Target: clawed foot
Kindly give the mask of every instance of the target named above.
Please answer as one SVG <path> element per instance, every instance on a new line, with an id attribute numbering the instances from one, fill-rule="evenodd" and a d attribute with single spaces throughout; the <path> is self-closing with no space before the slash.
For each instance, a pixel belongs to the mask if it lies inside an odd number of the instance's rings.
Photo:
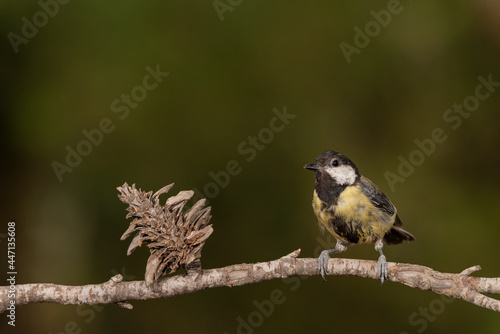
<path id="1" fill-rule="evenodd" d="M 325 274 L 325 273 L 329 259 L 330 259 L 330 252 L 327 250 L 323 250 L 320 255 L 318 259 L 318 268 L 324 280 L 326 281 Z"/>
<path id="2" fill-rule="evenodd" d="M 387 279 L 388 271 L 386 257 L 383 255 L 381 255 L 378 260 L 378 276 L 381 280 L 381 284 L 383 284 L 384 280 Z"/>

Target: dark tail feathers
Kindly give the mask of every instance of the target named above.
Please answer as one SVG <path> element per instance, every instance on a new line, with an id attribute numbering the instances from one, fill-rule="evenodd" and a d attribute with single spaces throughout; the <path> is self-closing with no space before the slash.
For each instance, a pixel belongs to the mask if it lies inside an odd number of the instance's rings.
<path id="1" fill-rule="evenodd" d="M 406 240 L 411 241 L 415 240 L 414 236 L 412 234 L 401 228 L 396 226 L 394 226 L 385 234 L 383 239 L 386 244 L 398 244 Z"/>

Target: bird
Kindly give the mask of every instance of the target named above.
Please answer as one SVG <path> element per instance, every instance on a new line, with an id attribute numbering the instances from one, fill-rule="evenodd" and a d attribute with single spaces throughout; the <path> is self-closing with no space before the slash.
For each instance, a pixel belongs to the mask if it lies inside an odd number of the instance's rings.
<path id="1" fill-rule="evenodd" d="M 331 150 L 327 150 L 318 156 L 314 162 L 303 167 L 315 172 L 315 188 L 313 194 L 312 206 L 321 230 L 326 230 L 336 238 L 337 242 L 335 248 L 322 251 L 318 259 L 318 268 L 324 281 L 327 264 L 331 254 L 344 252 L 349 245 L 368 243 L 374 243 L 375 248 L 380 254 L 377 265 L 377 273 L 382 285 L 388 274 L 387 261 L 382 249 L 384 244 L 398 244 L 406 240 L 411 241 L 415 240 L 413 235 L 402 228 L 402 222 L 395 207 L 389 199 L 371 180 L 360 174 L 358 168 L 350 159 L 338 152 Z"/>

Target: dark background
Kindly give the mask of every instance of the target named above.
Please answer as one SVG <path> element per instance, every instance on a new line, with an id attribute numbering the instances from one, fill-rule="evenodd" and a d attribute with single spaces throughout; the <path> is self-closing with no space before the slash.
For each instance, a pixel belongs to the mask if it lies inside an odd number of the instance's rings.
<path id="1" fill-rule="evenodd" d="M 276 259 L 300 247 L 302 257 L 313 257 L 321 236 L 311 206 L 313 174 L 302 167 L 326 149 L 336 149 L 351 158 L 394 202 L 407 229 L 417 237 L 415 242 L 384 248 L 388 260 L 426 265 L 443 272 L 458 272 L 477 263 L 484 269 L 475 275 L 499 277 L 500 198 L 498 194 L 500 86 L 458 125 L 443 119 L 448 109 L 474 94 L 481 76 L 500 83 L 500 7 L 496 1 L 402 1 L 383 28 L 372 15 L 393 6 L 393 1 L 350 2 L 222 1 L 230 8 L 219 16 L 212 2 L 156 1 L 72 1 L 60 7 L 16 53 L 9 39 L 9 32 L 22 36 L 23 16 L 30 22 L 42 8 L 38 2 L 1 2 L 1 81 L 0 94 L 2 150 L 1 181 L 2 271 L 7 272 L 6 241 L 7 221 L 16 221 L 16 251 L 17 283 L 47 282 L 74 285 L 104 282 L 119 271 L 130 280 L 142 280 L 149 249 L 143 247 L 127 258 L 128 242 L 118 240 L 130 222 L 125 219 L 126 205 L 118 200 L 116 187 L 126 182 L 153 191 L 175 181 L 171 195 L 185 189 L 204 189 L 231 159 L 240 163 L 241 172 L 211 194 L 214 232 L 203 249 L 202 265 L 206 268 Z M 242 287 L 213 289 L 163 300 L 135 301 L 132 311 L 109 305 L 91 307 L 36 304 L 17 307 L 15 331 L 26 333 L 111 333 L 134 333 L 146 331 L 224 333 L 328 332 L 373 333 L 468 332 L 499 333 L 500 314 L 460 301 L 444 302 L 439 295 L 393 283 L 353 277 L 329 277 L 326 283 L 319 276 L 287 282 L 276 280 Z M 67 146 L 73 148 L 86 139 L 82 131 L 95 129 L 107 117 L 114 127 L 70 173 L 64 173 L 60 183 L 52 163 L 66 164 Z M 148 66 L 157 67 L 170 74 L 121 120 L 110 104 L 142 84 Z M 410 154 L 421 164 L 392 190 L 384 175 L 387 171 L 398 174 L 399 156 L 409 160 Z M 342 42 L 355 46 L 356 27 L 364 31 L 367 24 L 373 36 L 347 61 L 340 47 Z M 428 154 L 419 153 L 415 140 L 428 139 L 435 128 L 441 128 L 447 137 Z M 283 129 L 269 137 L 273 110 L 284 110 L 295 116 Z M 350 247 L 341 257 L 378 259 L 371 245 Z M 263 313 L 257 307 L 276 290 L 282 294 L 280 302 Z M 240 150 L 251 147 L 248 136 L 262 136 L 254 158 Z M 13 331 L 3 314 L 0 329 Z"/>

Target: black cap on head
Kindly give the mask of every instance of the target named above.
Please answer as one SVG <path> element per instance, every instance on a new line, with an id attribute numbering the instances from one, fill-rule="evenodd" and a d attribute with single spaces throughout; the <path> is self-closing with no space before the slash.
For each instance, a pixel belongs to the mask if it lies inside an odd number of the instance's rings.
<path id="1" fill-rule="evenodd" d="M 315 162 L 304 166 L 304 168 L 315 171 L 317 183 L 321 179 L 323 183 L 330 182 L 331 179 L 334 183 L 339 185 L 352 184 L 358 180 L 360 176 L 359 172 L 355 164 L 351 160 L 340 153 L 332 150 L 327 150 L 321 154 L 316 158 Z"/>
<path id="2" fill-rule="evenodd" d="M 311 163 L 304 166 L 304 168 L 311 170 L 318 170 L 322 167 L 332 164 L 333 160 L 337 160 L 340 165 L 349 165 L 353 167 L 357 172 L 357 167 L 350 159 L 338 152 L 330 150 L 325 151 L 316 158 L 314 163 Z"/>

